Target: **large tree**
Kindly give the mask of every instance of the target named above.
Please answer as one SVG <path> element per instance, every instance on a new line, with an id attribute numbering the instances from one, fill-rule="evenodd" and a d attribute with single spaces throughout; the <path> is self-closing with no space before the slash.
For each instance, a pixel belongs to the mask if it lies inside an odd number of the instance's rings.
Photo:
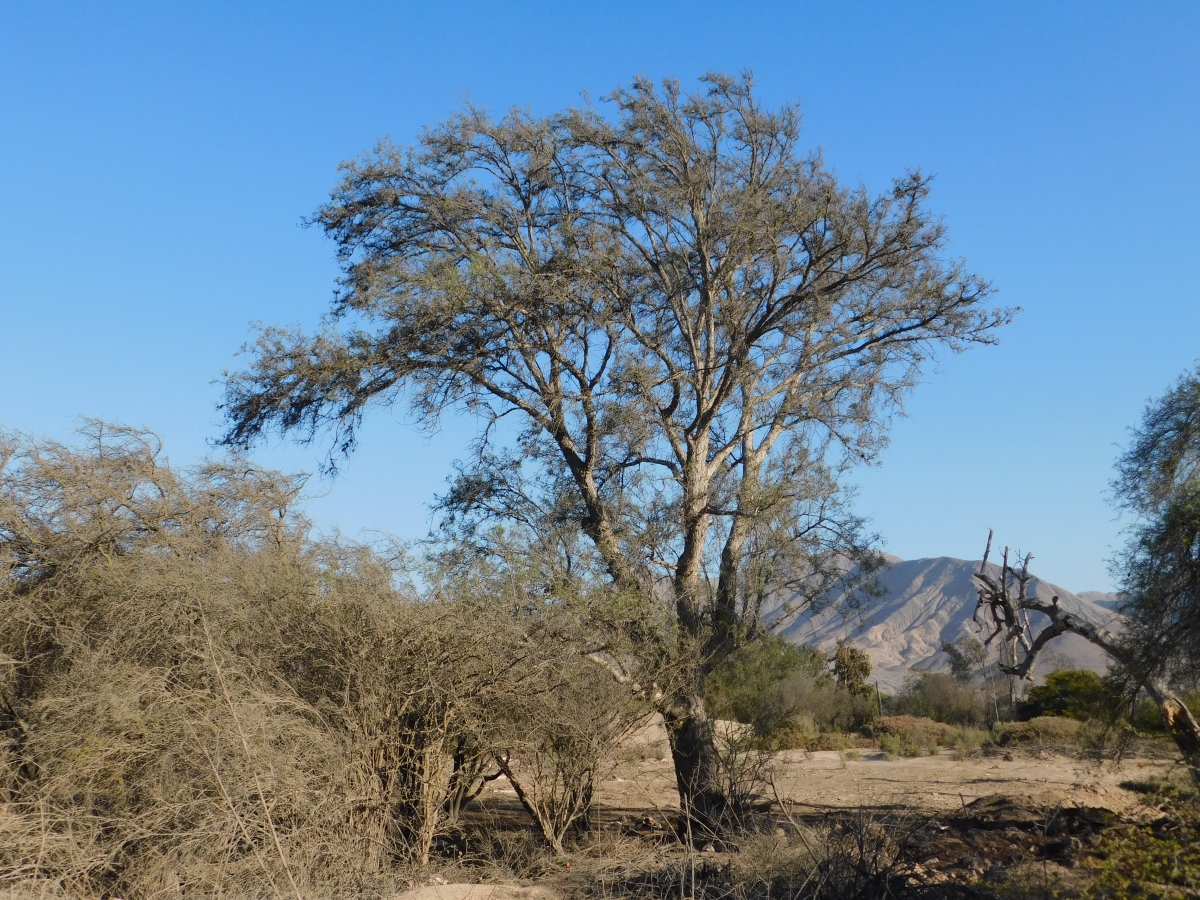
<path id="1" fill-rule="evenodd" d="M 1139 427 L 1134 430 L 1132 443 L 1118 461 L 1113 488 L 1118 503 L 1137 517 L 1124 552 L 1117 558 L 1114 570 L 1128 599 L 1123 610 L 1128 617 L 1130 642 L 1138 651 L 1128 670 L 1137 680 L 1174 678 L 1193 685 L 1200 683 L 1200 369 L 1182 376 L 1164 396 L 1148 404 Z"/>
<path id="2" fill-rule="evenodd" d="M 1152 695 L 1165 695 L 1164 717 L 1190 767 L 1194 781 L 1200 786 L 1200 723 L 1170 690 L 1171 686 L 1195 689 L 1200 683 L 1200 368 L 1183 376 L 1162 397 L 1148 404 L 1130 445 L 1118 460 L 1113 489 L 1118 504 L 1137 516 L 1126 546 L 1113 563 L 1114 573 L 1126 598 L 1122 611 L 1126 617 L 1120 672 L 1130 687 L 1145 686 Z"/>
<path id="3" fill-rule="evenodd" d="M 228 444 L 242 447 L 275 428 L 307 440 L 332 430 L 335 453 L 349 451 L 367 405 L 403 402 L 427 425 L 453 407 L 481 416 L 489 425 L 442 503 L 457 523 L 502 520 L 540 534 L 542 522 L 575 526 L 619 590 L 649 598 L 671 593 L 677 668 L 662 699 L 684 806 L 705 817 L 721 805 L 703 686 L 709 664 L 750 630 L 769 586 L 787 583 L 815 595 L 840 570 L 836 552 L 861 547 L 860 523 L 848 510 L 841 477 L 847 464 L 871 459 L 881 446 L 886 423 L 932 353 L 990 341 L 1011 312 L 985 308 L 988 285 L 945 256 L 945 231 L 926 206 L 930 179 L 914 171 L 879 196 L 841 185 L 819 156 L 801 154 L 797 108 L 763 109 L 748 79 L 709 75 L 695 94 L 641 80 L 606 97 L 612 116 L 587 106 L 540 118 L 518 110 L 497 121 L 472 107 L 424 133 L 414 148 L 383 143 L 362 159 L 344 165 L 342 181 L 313 219 L 337 244 L 344 274 L 326 329 L 314 336 L 271 328 L 260 333 L 249 368 L 227 379 Z M 517 429 L 493 429 L 505 416 Z"/>

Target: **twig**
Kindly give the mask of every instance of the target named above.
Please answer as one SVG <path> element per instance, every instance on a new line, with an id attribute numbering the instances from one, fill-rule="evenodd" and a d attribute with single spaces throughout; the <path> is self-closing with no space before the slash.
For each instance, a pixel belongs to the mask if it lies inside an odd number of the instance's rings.
<path id="1" fill-rule="evenodd" d="M 201 621 L 211 662 L 219 683 L 224 701 L 231 714 L 249 764 L 257 792 L 276 851 L 296 900 L 303 900 L 291 872 L 290 866 L 280 842 L 253 759 L 253 755 L 228 691 L 227 685 L 217 660 L 205 614 L 201 607 L 200 612 Z"/>

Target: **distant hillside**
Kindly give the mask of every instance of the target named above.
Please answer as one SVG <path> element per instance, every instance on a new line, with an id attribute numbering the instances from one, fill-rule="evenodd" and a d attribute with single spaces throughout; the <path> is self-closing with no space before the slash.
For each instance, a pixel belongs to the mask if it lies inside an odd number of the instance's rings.
<path id="1" fill-rule="evenodd" d="M 979 562 L 943 557 L 904 561 L 889 557 L 893 561 L 880 575 L 885 595 L 848 618 L 837 612 L 839 597 L 834 596 L 832 606 L 814 615 L 802 615 L 777 630 L 791 642 L 830 651 L 840 637 L 869 652 L 874 676 L 885 691 L 896 692 L 911 667 L 949 672 L 949 659 L 940 649 L 941 640 L 953 641 L 971 633 L 983 639 L 972 619 L 978 597 L 973 576 Z M 1030 584 L 1033 595 L 1047 600 L 1056 593 L 1065 607 L 1098 624 L 1119 629 L 1119 617 L 1114 611 L 1119 595 L 1091 591 L 1079 595 L 1035 578 Z M 1042 655 L 1036 672 L 1041 675 L 1060 665 L 1106 672 L 1107 655 L 1083 639 L 1069 634 L 1058 638 Z M 1030 615 L 1035 632 L 1047 620 L 1039 614 Z M 988 569 L 998 578 L 1000 568 L 989 563 Z"/>

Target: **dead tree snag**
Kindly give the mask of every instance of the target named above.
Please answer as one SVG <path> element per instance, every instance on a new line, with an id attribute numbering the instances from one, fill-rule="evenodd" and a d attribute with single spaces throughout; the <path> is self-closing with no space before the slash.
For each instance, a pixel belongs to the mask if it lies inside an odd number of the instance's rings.
<path id="1" fill-rule="evenodd" d="M 1002 651 L 999 669 L 1007 675 L 1032 680 L 1034 667 L 1041 651 L 1056 638 L 1068 632 L 1079 635 L 1102 649 L 1118 663 L 1125 662 L 1130 651 L 1118 637 L 1103 627 L 1065 609 L 1056 595 L 1047 603 L 1029 593 L 1031 554 L 1019 557 L 1010 566 L 1009 547 L 1004 548 L 999 578 L 991 577 L 986 568 L 994 533 L 990 531 L 979 570 L 975 574 L 979 598 L 973 619 L 984 630 L 991 629 L 985 647 L 1000 637 Z M 1142 685 L 1161 710 L 1164 721 L 1196 784 L 1200 787 L 1200 725 L 1181 698 L 1162 679 L 1151 677 Z M 1030 612 L 1039 613 L 1049 621 L 1035 633 L 1029 616 Z"/>

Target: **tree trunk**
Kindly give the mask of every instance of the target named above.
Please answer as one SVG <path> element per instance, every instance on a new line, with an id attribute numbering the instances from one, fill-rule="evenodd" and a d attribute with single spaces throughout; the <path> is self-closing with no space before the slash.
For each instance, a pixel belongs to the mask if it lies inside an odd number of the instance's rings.
<path id="1" fill-rule="evenodd" d="M 1156 682 L 1146 683 L 1146 690 L 1159 707 L 1165 723 L 1177 747 L 1183 756 L 1194 784 L 1200 789 L 1200 725 L 1186 705 L 1163 684 Z"/>
<path id="2" fill-rule="evenodd" d="M 716 828 L 726 801 L 720 786 L 719 760 L 713 738 L 713 728 L 705 707 L 701 680 L 689 679 L 691 686 L 665 701 L 662 711 L 668 734 L 682 810 L 694 826 L 704 833 L 710 833 Z"/>

